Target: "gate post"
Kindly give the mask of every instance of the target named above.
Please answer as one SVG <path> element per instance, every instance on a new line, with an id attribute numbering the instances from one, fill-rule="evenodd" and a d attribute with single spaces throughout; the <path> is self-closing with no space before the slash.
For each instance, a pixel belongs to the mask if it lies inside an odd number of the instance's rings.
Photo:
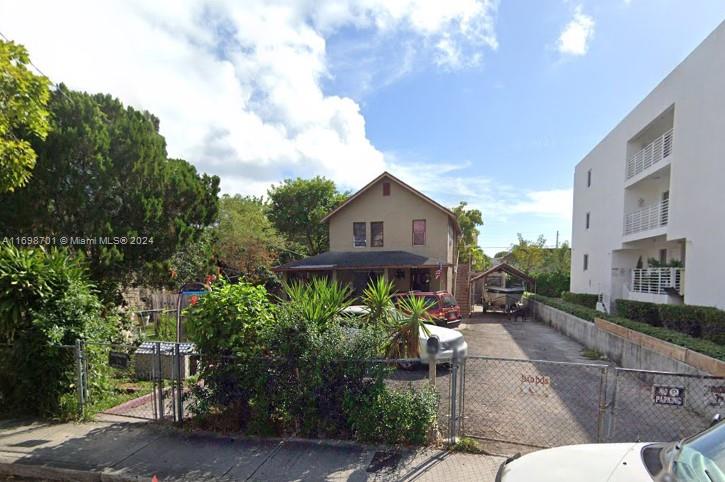
<path id="1" fill-rule="evenodd" d="M 165 414 L 164 405 L 163 380 L 163 375 L 161 357 L 161 342 L 155 342 L 155 361 L 157 376 L 154 383 L 155 385 L 154 390 L 157 391 L 157 399 L 158 407 L 157 411 L 158 415 L 158 419 L 163 420 Z"/>
<path id="2" fill-rule="evenodd" d="M 616 410 L 617 398 L 619 382 L 619 370 L 615 367 L 615 378 L 614 387 L 612 395 L 612 400 L 610 406 L 610 414 L 608 427 L 607 434 L 607 441 L 611 441 L 615 433 L 617 413 Z"/>
<path id="3" fill-rule="evenodd" d="M 84 414 L 86 389 L 85 391 L 84 360 L 83 346 L 81 340 L 77 338 L 75 345 L 75 354 L 76 376 L 77 385 L 78 405 L 78 412 L 79 418 L 83 418 Z"/>
<path id="4" fill-rule="evenodd" d="M 175 381 L 176 385 L 176 408 L 177 422 L 182 425 L 183 421 L 183 386 L 182 367 L 180 347 L 180 343 L 175 343 L 174 350 L 174 361 L 176 369 L 176 377 Z"/>
<path id="5" fill-rule="evenodd" d="M 599 395 L 599 407 L 597 421 L 597 443 L 603 442 L 604 421 L 606 413 L 607 407 L 606 399 L 607 393 L 608 366 L 604 366 L 601 372 Z"/>

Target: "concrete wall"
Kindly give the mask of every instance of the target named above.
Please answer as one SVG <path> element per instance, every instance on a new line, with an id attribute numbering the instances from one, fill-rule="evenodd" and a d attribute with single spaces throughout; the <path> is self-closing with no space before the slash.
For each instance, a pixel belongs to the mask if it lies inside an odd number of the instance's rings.
<path id="1" fill-rule="evenodd" d="M 638 199 L 655 200 L 657 192 L 667 189 L 664 184 L 669 179 L 669 224 L 664 228 L 654 229 L 636 237 L 640 239 L 660 234 L 664 241 L 683 240 L 686 256 L 685 303 L 725 307 L 725 281 L 722 275 L 725 270 L 725 259 L 721 254 L 725 238 L 725 223 L 719 222 L 725 202 L 725 191 L 722 187 L 723 157 L 725 150 L 725 54 L 725 21 L 679 65 L 576 166 L 574 178 L 571 291 L 601 294 L 609 304 L 620 290 L 614 268 L 625 268 L 616 264 L 617 252 L 637 248 L 623 243 L 633 237 L 624 238 L 622 231 L 626 200 Z M 673 129 L 672 153 L 650 178 L 651 186 L 645 181 L 634 183 L 626 181 L 625 169 L 628 156 L 671 121 Z M 589 254 L 589 270 L 583 271 L 583 254 Z M 587 212 L 591 213 L 590 229 L 585 229 L 584 220 Z M 591 186 L 587 186 L 587 173 L 591 170 Z"/>
<path id="2" fill-rule="evenodd" d="M 702 373 L 695 368 L 683 362 L 673 359 L 600 329 L 592 322 L 587 321 L 547 305 L 530 300 L 535 318 L 545 323 L 587 347 L 602 353 L 622 367 L 636 369 L 695 374 Z"/>
<path id="3" fill-rule="evenodd" d="M 443 263 L 454 263 L 454 251 L 453 247 L 456 242 L 455 230 L 448 215 L 428 202 L 388 178 L 383 178 L 356 199 L 333 216 L 329 221 L 330 251 L 381 251 L 400 250 L 439 259 Z M 412 241 L 412 222 L 417 219 L 426 219 L 426 239 L 424 246 L 413 246 Z M 365 222 L 367 231 L 367 246 L 363 248 L 353 247 L 353 222 Z M 371 247 L 370 223 L 383 221 L 384 247 Z M 390 182 L 390 196 L 383 196 L 383 182 Z M 452 272 L 446 282 L 449 286 L 453 283 Z"/>

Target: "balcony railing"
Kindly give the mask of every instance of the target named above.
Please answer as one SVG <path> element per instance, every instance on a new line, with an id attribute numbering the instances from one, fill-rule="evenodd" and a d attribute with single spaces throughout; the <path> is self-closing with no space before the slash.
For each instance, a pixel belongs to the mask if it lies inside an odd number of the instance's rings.
<path id="1" fill-rule="evenodd" d="M 671 129 L 647 145 L 628 159 L 626 169 L 626 178 L 629 179 L 647 169 L 658 162 L 666 158 L 671 154 L 673 135 L 673 130 Z"/>
<path id="2" fill-rule="evenodd" d="M 632 234 L 668 225 L 669 211 L 669 200 L 664 200 L 641 209 L 625 215 L 624 222 L 624 235 Z"/>
<path id="3" fill-rule="evenodd" d="M 658 294 L 662 295 L 672 291 L 679 292 L 681 287 L 682 278 L 684 275 L 684 268 L 650 268 L 632 269 L 631 274 L 631 292 L 651 294 Z"/>

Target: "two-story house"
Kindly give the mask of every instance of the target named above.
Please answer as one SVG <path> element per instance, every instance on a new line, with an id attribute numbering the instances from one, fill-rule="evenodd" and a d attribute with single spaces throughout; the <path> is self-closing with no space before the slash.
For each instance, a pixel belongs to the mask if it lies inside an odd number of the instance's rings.
<path id="1" fill-rule="evenodd" d="M 322 219 L 329 225 L 330 250 L 323 253 L 276 267 L 274 271 L 282 273 L 288 279 L 303 279 L 317 275 L 327 276 L 336 281 L 349 284 L 356 294 L 360 293 L 371 279 L 382 276 L 394 283 L 396 291 L 423 290 L 446 290 L 454 294 L 455 275 L 458 256 L 458 239 L 461 229 L 453 212 L 385 171 Z"/>
<path id="2" fill-rule="evenodd" d="M 601 294 L 605 305 L 612 308 L 617 298 L 661 303 L 709 305 L 725 308 L 725 288 L 723 246 L 725 242 L 725 190 L 721 176 L 725 175 L 725 21 L 623 119 L 576 167 L 574 177 L 574 197 L 571 278 L 571 291 Z"/>

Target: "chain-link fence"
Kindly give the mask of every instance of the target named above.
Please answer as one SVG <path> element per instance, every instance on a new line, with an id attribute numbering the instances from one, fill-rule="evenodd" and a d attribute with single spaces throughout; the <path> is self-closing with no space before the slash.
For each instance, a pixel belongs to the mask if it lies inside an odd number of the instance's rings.
<path id="1" fill-rule="evenodd" d="M 600 441 L 603 422 L 603 410 L 608 366 L 595 364 L 576 364 L 555 362 L 476 357 L 468 357 L 465 362 L 463 390 L 464 406 L 461 432 L 466 435 L 494 442 L 525 445 L 538 448 Z"/>
<path id="2" fill-rule="evenodd" d="M 725 379 L 718 377 L 616 368 L 615 373 L 615 382 L 611 400 L 611 421 L 608 427 L 607 440 L 613 442 L 644 441 L 670 441 L 679 440 L 692 435 L 708 427 L 714 415 L 721 412 L 725 406 Z"/>

